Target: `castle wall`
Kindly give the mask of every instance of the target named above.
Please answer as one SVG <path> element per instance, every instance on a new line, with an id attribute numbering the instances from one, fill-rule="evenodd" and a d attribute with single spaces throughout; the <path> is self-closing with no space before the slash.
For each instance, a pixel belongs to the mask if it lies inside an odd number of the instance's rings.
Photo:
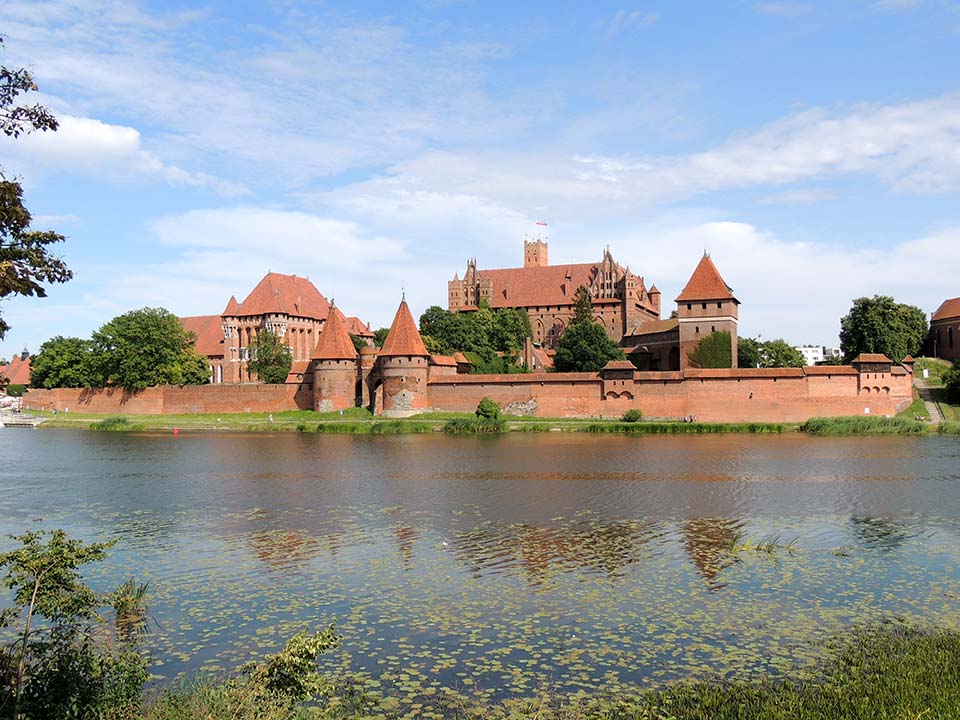
<path id="1" fill-rule="evenodd" d="M 358 364 L 355 360 L 342 360 L 316 360 L 314 366 L 313 409 L 319 412 L 328 412 L 355 407 L 357 402 Z"/>

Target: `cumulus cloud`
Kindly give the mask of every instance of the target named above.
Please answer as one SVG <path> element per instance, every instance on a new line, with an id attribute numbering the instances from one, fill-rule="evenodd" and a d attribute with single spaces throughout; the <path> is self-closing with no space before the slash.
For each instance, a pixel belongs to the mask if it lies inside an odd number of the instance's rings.
<path id="1" fill-rule="evenodd" d="M 59 115 L 59 129 L 55 132 L 43 132 L 26 135 L 14 141 L 8 138 L 0 141 L 0 157 L 15 170 L 21 165 L 29 169 L 33 180 L 37 172 L 67 170 L 115 180 L 132 179 L 156 180 L 167 184 L 209 188 L 227 198 L 249 192 L 239 184 L 221 180 L 205 173 L 191 172 L 164 162 L 143 148 L 141 132 L 132 127 L 106 123 L 93 118 Z"/>

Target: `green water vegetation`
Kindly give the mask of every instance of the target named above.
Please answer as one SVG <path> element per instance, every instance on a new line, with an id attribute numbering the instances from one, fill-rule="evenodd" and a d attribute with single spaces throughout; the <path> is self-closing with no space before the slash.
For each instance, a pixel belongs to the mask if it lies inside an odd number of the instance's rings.
<path id="1" fill-rule="evenodd" d="M 108 595 L 99 595 L 83 582 L 80 567 L 103 559 L 112 543 L 82 543 L 57 530 L 11 536 L 21 546 L 0 555 L 4 586 L 13 592 L 12 607 L 2 614 L 4 626 L 14 626 L 16 638 L 3 655 L 0 667 L 0 719 L 11 720 L 62 718 L 117 720 L 191 720 L 195 718 L 247 720 L 382 720 L 406 718 L 473 720 L 708 720 L 839 720 L 869 718 L 950 718 L 960 706 L 960 632 L 888 622 L 852 628 L 819 642 L 814 650 L 820 659 L 809 667 L 751 681 L 708 677 L 647 689 L 623 686 L 610 693 L 556 693 L 546 687 L 498 700 L 448 687 L 422 686 L 412 693 L 383 690 L 378 680 L 362 673 L 319 670 L 318 659 L 340 644 L 333 627 L 295 634 L 281 650 L 223 676 L 204 675 L 172 685 L 147 686 L 150 659 L 139 649 L 144 633 L 148 632 L 146 586 L 130 580 Z M 754 543 L 735 535 L 728 552 L 792 553 L 794 546 L 773 535 Z M 99 615 L 100 608 L 112 608 L 112 622 Z"/>
<path id="2" fill-rule="evenodd" d="M 897 417 L 851 416 L 853 417 L 819 418 L 812 418 L 800 426 L 800 431 L 819 436 L 870 435 L 920 435 L 928 432 L 929 427 L 923 423 L 909 418 Z"/>

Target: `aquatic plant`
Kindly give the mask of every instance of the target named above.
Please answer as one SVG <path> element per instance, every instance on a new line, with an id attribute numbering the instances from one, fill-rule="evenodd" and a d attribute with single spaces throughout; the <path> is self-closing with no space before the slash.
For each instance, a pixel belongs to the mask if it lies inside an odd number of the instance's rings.
<path id="1" fill-rule="evenodd" d="M 894 417 L 852 416 L 850 417 L 812 418 L 801 425 L 800 430 L 812 435 L 823 436 L 870 435 L 886 434 L 901 435 L 912 435 L 923 434 L 928 430 L 923 423 L 908 418 Z"/>

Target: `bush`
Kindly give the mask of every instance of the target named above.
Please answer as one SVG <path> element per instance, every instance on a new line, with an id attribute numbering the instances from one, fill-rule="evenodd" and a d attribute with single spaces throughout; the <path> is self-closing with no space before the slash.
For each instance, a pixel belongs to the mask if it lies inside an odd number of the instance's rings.
<path id="1" fill-rule="evenodd" d="M 488 397 L 483 397 L 476 408 L 475 414 L 478 418 L 487 419 L 497 419 L 500 414 L 500 408 L 498 404 Z"/>
<path id="2" fill-rule="evenodd" d="M 642 411 L 638 409 L 630 409 L 625 412 L 622 418 L 622 421 L 632 423 L 640 422 L 643 418 Z"/>
<path id="3" fill-rule="evenodd" d="M 465 418 L 458 418 L 448 421 L 444 426 L 444 431 L 448 434 L 498 434 L 506 431 L 506 426 L 504 421 L 499 418 L 485 418 L 479 417 L 475 419 Z"/>
<path id="4" fill-rule="evenodd" d="M 97 422 L 91 423 L 90 429 L 100 431 L 139 431 L 144 429 L 143 425 L 131 423 L 128 417 L 122 416 L 113 416 Z"/>
<path id="5" fill-rule="evenodd" d="M 951 402 L 960 403 L 960 365 L 955 365 L 945 372 L 941 376 L 947 398 Z"/>

